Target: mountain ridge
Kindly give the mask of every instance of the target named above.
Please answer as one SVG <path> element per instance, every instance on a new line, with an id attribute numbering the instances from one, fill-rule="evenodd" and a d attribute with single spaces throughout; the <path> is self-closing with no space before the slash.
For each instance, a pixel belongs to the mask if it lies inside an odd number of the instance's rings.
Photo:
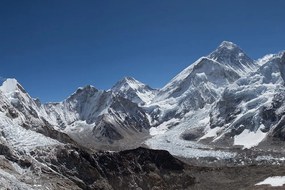
<path id="1" fill-rule="evenodd" d="M 7 79 L 0 88 L 0 90 L 11 104 L 16 108 L 21 116 L 21 125 L 40 126 L 44 126 L 48 123 L 50 127 L 72 136 L 83 145 L 85 140 L 79 140 L 80 131 L 87 131 L 81 134 L 89 137 L 94 144 L 101 142 L 101 144 L 106 143 L 111 147 L 117 142 L 127 140 L 122 145 L 130 144 L 130 142 L 135 142 L 136 138 L 141 139 L 149 138 L 149 129 L 157 127 L 167 131 L 164 127 L 164 122 L 170 128 L 191 122 L 194 113 L 205 108 L 214 109 L 215 105 L 223 98 L 228 89 L 240 84 L 246 81 L 246 77 L 251 76 L 253 82 L 260 72 L 273 72 L 265 70 L 261 71 L 260 68 L 265 68 L 266 63 L 271 68 L 270 63 L 280 59 L 283 60 L 285 55 L 282 53 L 271 55 L 259 60 L 259 64 L 255 61 L 249 58 L 244 51 L 232 42 L 224 41 L 211 53 L 207 57 L 202 57 L 186 68 L 160 89 L 153 89 L 147 85 L 142 83 L 131 77 L 125 77 L 119 81 L 109 90 L 99 90 L 90 85 L 78 88 L 74 93 L 61 102 L 41 104 L 39 100 L 33 99 L 15 79 Z M 204 132 L 199 135 L 207 135 L 214 128 L 213 119 L 211 110 L 205 118 L 209 117 L 211 128 L 203 124 Z M 275 72 L 276 74 L 272 77 L 284 81 L 284 72 Z M 185 127 L 180 133 L 184 135 L 192 133 L 190 128 Z M 277 64 L 279 69 L 284 70 L 283 61 L 282 64 Z M 267 79 L 261 78 L 263 84 Z M 35 126 L 30 128 L 37 130 Z M 276 77 L 279 74 L 281 78 Z M 204 130 L 209 128 L 208 132 Z M 79 133 L 74 136 L 73 133 Z"/>

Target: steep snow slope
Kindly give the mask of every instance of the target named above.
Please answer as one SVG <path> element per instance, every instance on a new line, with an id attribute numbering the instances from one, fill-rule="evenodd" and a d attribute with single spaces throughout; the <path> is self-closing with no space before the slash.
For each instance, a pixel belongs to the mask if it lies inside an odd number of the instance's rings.
<path id="1" fill-rule="evenodd" d="M 26 107 L 24 107 L 27 102 L 31 104 L 30 98 L 23 89 L 18 83 L 15 79 L 7 79 L 0 88 L 0 106 L 1 104 L 0 113 L 0 139 L 2 135 L 2 138 L 12 147 L 16 150 L 25 152 L 29 152 L 34 149 L 41 146 L 47 146 L 60 144 L 60 142 L 35 131 L 30 129 L 34 128 L 26 126 L 28 122 L 27 118 L 33 119 L 32 116 L 27 116 Z M 33 120 L 34 124 L 38 124 L 40 125 L 42 121 L 38 117 Z M 19 105 L 21 105 L 21 109 L 17 109 Z M 33 126 L 36 128 L 41 126 Z"/>
<path id="2" fill-rule="evenodd" d="M 112 95 L 111 92 L 107 92 L 98 90 L 94 87 L 90 85 L 79 89 L 65 100 L 63 102 L 55 103 L 49 103 L 44 105 L 47 112 L 50 116 L 52 120 L 57 122 L 61 128 L 66 128 L 70 124 L 78 120 L 86 120 L 88 124 L 94 122 L 96 117 L 106 112 L 106 108 L 111 100 L 110 100 Z"/>
<path id="3" fill-rule="evenodd" d="M 187 68 L 175 77 L 172 81 L 162 88 L 152 102 L 150 107 L 154 108 L 150 114 L 160 123 L 164 121 L 173 118 L 182 118 L 185 114 L 191 110 L 195 110 L 203 108 L 206 104 L 212 104 L 215 100 L 219 98 L 223 90 L 227 85 L 232 83 L 240 77 L 235 71 L 209 58 L 203 57 Z"/>
<path id="4" fill-rule="evenodd" d="M 29 125 L 41 125 L 44 123 L 43 122 L 40 117 L 48 118 L 46 119 L 50 120 L 48 116 L 39 101 L 32 98 L 30 96 L 25 90 L 17 81 L 16 79 L 7 79 L 7 80 L 3 82 L 2 86 L 0 86 L 0 90 L 5 97 L 7 98 L 9 103 L 17 110 L 22 123 L 25 123 Z"/>
<path id="5" fill-rule="evenodd" d="M 57 122 L 52 119 L 48 114 L 44 106 L 39 101 L 32 98 L 30 96 L 18 82 L 14 79 L 8 79 L 4 81 L 0 89 L 0 93 L 2 97 L 1 103 L 2 107 L 1 110 L 6 113 L 7 117 L 11 118 L 14 124 L 22 127 L 26 129 L 31 130 L 43 134 L 44 136 L 52 138 L 61 142 L 67 142 L 72 143 L 73 141 L 65 134 L 60 131 L 56 130 L 57 128 Z"/>

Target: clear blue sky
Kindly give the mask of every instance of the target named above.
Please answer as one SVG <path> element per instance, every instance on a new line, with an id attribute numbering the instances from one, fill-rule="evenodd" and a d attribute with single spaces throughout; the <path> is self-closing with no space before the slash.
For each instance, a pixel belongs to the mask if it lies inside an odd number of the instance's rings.
<path id="1" fill-rule="evenodd" d="M 107 0 L 3 0 L 0 3 L 0 76 L 5 78 L 10 77 L 16 78 L 33 97 L 39 97 L 43 102 L 52 101 L 61 101 L 73 92 L 80 86 L 91 84 L 100 89 L 107 89 L 124 76 L 131 76 L 156 88 L 161 87 L 179 72 L 198 58 L 211 52 L 224 40 L 232 41 L 244 49 L 250 57 L 257 58 L 268 53 L 274 53 L 285 49 L 285 0 L 241 0 L 235 1 L 223 0 Z"/>

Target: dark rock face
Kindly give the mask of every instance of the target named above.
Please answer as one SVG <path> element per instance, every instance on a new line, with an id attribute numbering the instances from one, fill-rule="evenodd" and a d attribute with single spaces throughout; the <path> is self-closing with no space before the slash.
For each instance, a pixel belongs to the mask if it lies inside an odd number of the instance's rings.
<path id="1" fill-rule="evenodd" d="M 271 102 L 270 106 L 264 107 L 261 113 L 262 113 L 261 116 L 263 120 L 270 122 L 275 122 L 279 121 L 284 114 L 285 114 L 285 110 L 277 111 L 279 109 L 283 107 L 284 107 L 285 99 L 285 90 L 283 89 L 278 89 L 272 100 L 272 104 Z"/>
<path id="2" fill-rule="evenodd" d="M 144 148 L 140 148 L 119 152 L 101 152 L 92 154 L 85 150 L 74 147 L 67 146 L 57 149 L 53 158 L 45 159 L 36 152 L 36 159 L 40 161 L 45 160 L 52 169 L 62 174 L 70 179 L 83 189 L 114 189 L 118 190 L 123 189 L 186 189 L 195 184 L 195 178 L 191 176 L 185 167 L 186 165 L 172 156 L 167 151 L 157 150 L 152 150 Z"/>
<path id="3" fill-rule="evenodd" d="M 123 137 L 120 133 L 116 131 L 116 126 L 115 126 L 111 123 L 108 122 L 108 120 L 100 119 L 103 117 L 100 117 L 100 118 L 96 124 L 96 128 L 95 126 L 93 130 L 94 135 L 97 135 L 97 138 L 100 140 L 105 138 L 110 140 L 109 141 L 111 144 L 114 140 L 118 140 L 123 139 Z"/>
<path id="4" fill-rule="evenodd" d="M 285 141 L 285 128 L 284 130 L 285 122 L 285 90 L 279 90 L 278 92 L 273 98 L 271 106 L 270 106 L 263 110 L 261 117 L 268 123 L 272 122 L 272 123 L 276 124 L 276 127 L 274 128 L 272 133 L 271 136 L 278 139 L 279 140 Z M 268 130 L 270 129 L 268 126 Z"/>
<path id="5" fill-rule="evenodd" d="M 9 148 L 10 147 L 5 146 L 7 145 L 0 144 L 0 155 L 4 155 L 7 159 L 12 159 L 14 157 L 12 153 Z"/>

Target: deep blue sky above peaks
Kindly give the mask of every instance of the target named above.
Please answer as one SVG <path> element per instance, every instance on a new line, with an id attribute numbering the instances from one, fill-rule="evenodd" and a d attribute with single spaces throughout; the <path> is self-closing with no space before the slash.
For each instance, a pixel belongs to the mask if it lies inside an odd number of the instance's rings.
<path id="1" fill-rule="evenodd" d="M 122 0 L 47 0 L 1 0 L 0 5 L 0 77 L 5 78 L 12 77 L 17 79 L 33 97 L 39 97 L 43 102 L 52 101 L 61 101 L 81 86 L 90 84 L 100 89 L 108 89 L 117 81 L 125 76 L 131 76 L 156 88 L 162 87 L 174 76 L 201 56 L 209 54 L 224 40 L 232 41 L 240 46 L 251 57 L 255 59 L 269 53 L 274 53 L 285 49 L 285 0 L 241 0 L 237 1 L 221 0 Z"/>

